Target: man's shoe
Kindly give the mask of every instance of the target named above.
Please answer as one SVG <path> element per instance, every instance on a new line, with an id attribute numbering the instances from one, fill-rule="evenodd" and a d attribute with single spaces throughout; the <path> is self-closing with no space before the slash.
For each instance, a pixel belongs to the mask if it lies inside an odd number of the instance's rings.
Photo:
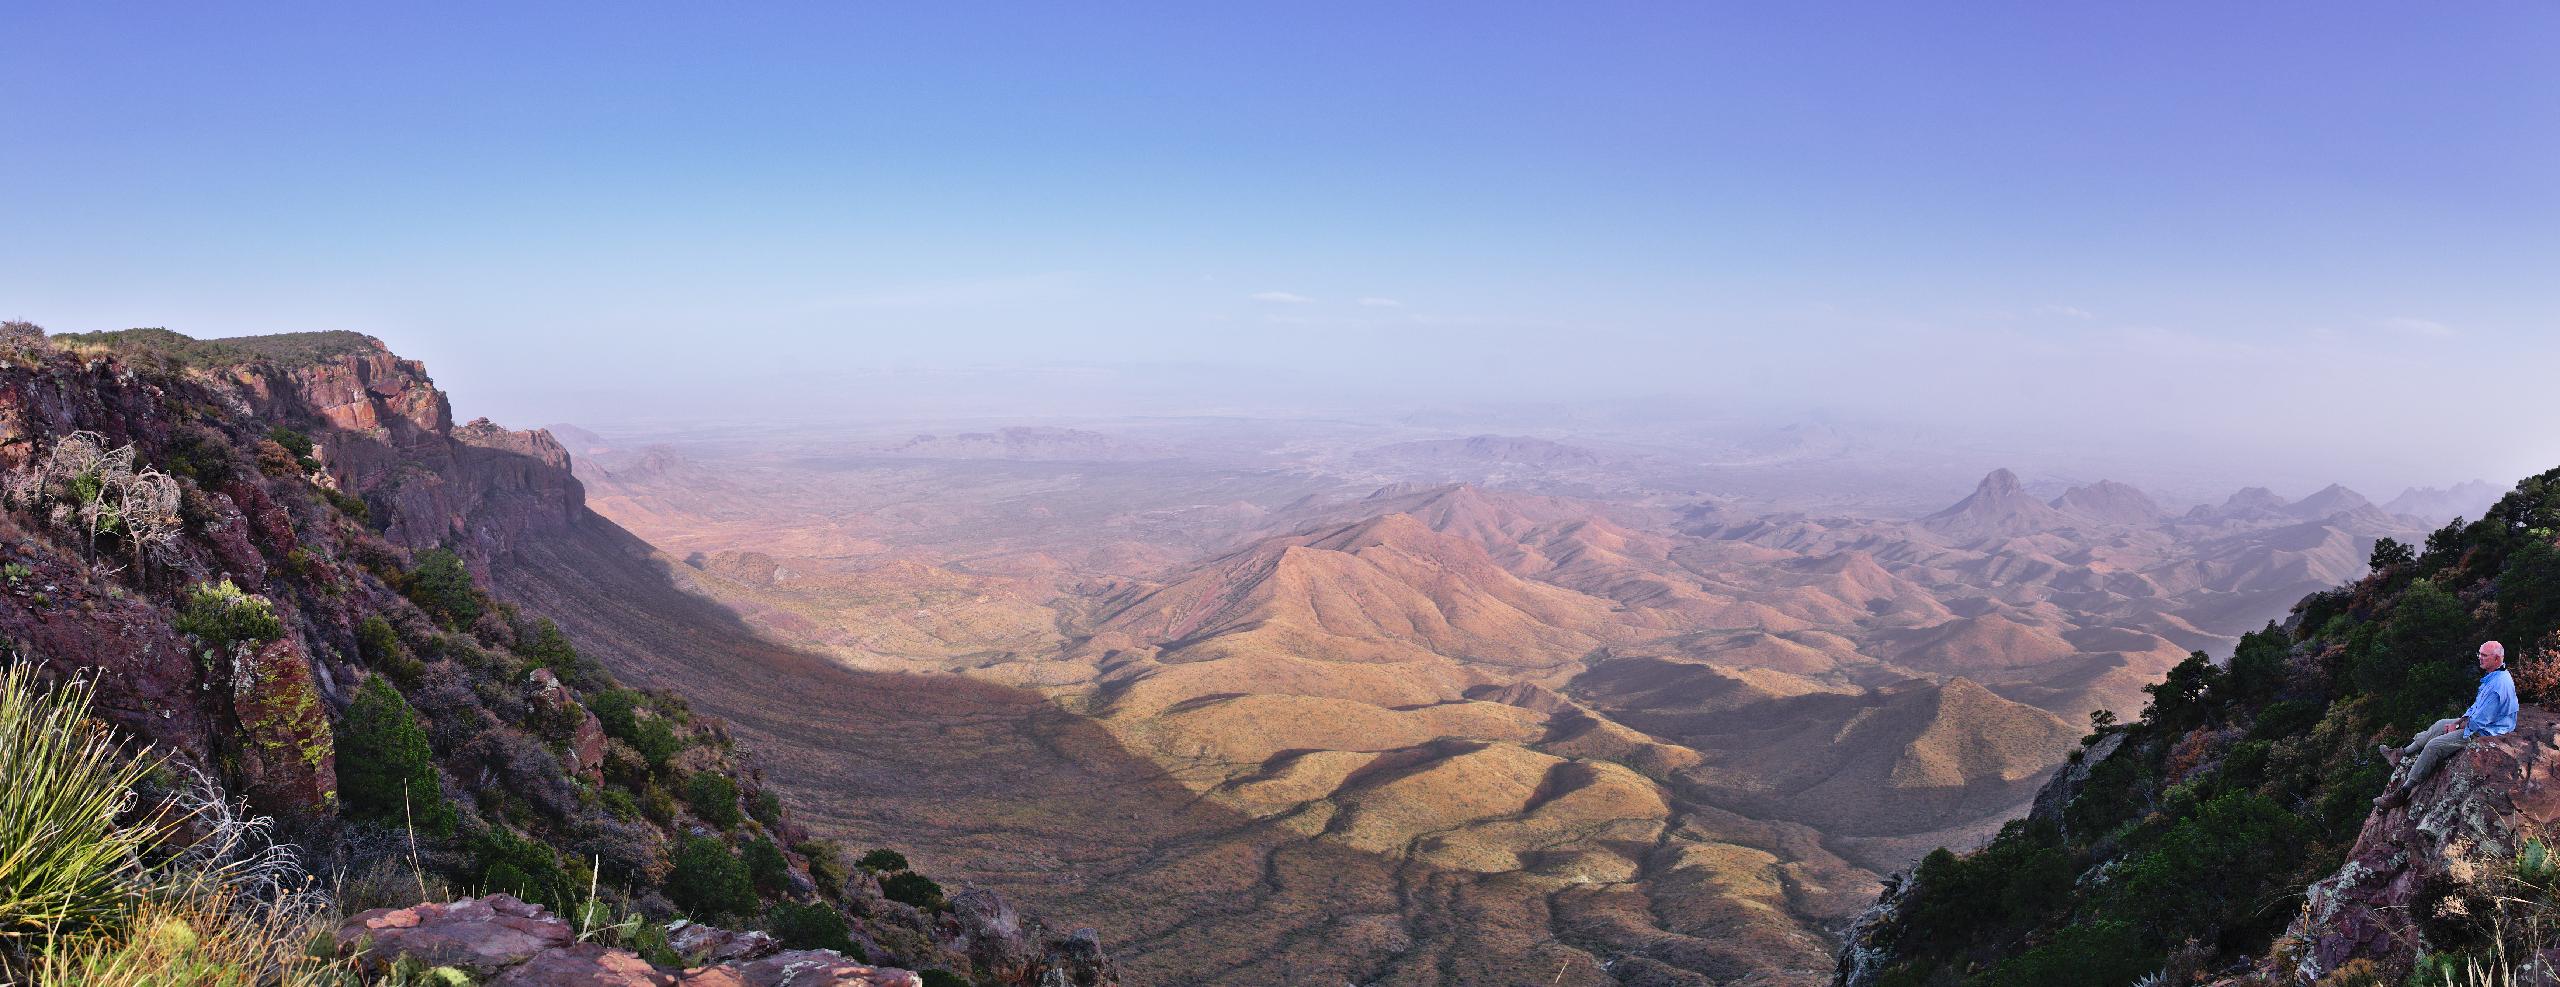
<path id="1" fill-rule="evenodd" d="M 2407 794 L 2405 790 L 2395 788 L 2387 791 L 2373 800 L 2373 804 L 2380 809 L 2387 809 L 2396 808 L 2407 803 Z"/>
<path id="2" fill-rule="evenodd" d="M 2387 763 L 2396 766 L 2403 760 L 2406 755 L 2402 749 L 2392 745 L 2385 744 L 2376 746 Z"/>

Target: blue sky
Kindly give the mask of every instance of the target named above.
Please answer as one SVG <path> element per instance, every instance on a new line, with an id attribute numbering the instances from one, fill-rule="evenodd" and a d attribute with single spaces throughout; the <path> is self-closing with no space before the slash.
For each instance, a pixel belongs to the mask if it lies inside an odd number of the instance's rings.
<path id="1" fill-rule="evenodd" d="M 608 416 L 686 396 L 707 414 L 875 408 L 846 384 L 956 367 L 1104 366 L 1115 393 L 1162 386 L 1162 404 L 1408 402 L 1680 396 L 1727 408 L 2206 436 L 2233 455 L 2456 479 L 2560 464 L 2560 434 L 2479 407 L 2534 401 L 2560 344 L 2560 6 L 2491 2 L 2432 8 L 2401 3 L 878 5 L 71 4 L 1 6 L 0 313 L 66 331 L 157 324 L 198 335 L 351 327 L 427 360 L 469 413 L 532 421 Z"/>

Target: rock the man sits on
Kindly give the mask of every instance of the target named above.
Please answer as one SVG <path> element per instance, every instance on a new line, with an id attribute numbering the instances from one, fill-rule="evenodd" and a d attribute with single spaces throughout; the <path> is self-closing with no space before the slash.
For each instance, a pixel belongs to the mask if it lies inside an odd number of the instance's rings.
<path id="1" fill-rule="evenodd" d="M 2505 735 L 2514 729 L 2519 708 L 2513 680 L 2504 666 L 2504 646 L 2498 641 L 2487 641 L 2479 647 L 2476 658 L 2482 675 L 2475 701 L 2462 717 L 2440 720 L 2421 730 L 2405 748 L 2381 747 L 2385 758 L 2396 765 L 2411 754 L 2417 758 L 2398 785 L 2389 787 L 2374 803 L 2387 808 L 2404 803 L 2410 790 L 2429 775 L 2446 758 L 2463 747 L 2473 737 Z"/>

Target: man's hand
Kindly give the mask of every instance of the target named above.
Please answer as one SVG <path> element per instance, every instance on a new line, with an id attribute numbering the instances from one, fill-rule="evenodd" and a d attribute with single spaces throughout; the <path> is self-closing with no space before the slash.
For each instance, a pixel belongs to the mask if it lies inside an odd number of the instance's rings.
<path id="1" fill-rule="evenodd" d="M 2447 726 L 2447 732 L 2452 732 L 2461 730 L 2467 727 L 2468 721 L 2466 716 Z"/>

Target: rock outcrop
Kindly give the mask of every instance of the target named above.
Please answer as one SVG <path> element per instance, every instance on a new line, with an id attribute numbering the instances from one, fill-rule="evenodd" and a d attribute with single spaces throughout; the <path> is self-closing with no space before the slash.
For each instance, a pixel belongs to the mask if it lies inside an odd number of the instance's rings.
<path id="1" fill-rule="evenodd" d="M 2464 861 L 2513 858 L 2525 836 L 2551 832 L 2560 818 L 2560 784 L 2553 784 L 2554 771 L 2560 771 L 2560 719 L 2542 709 L 2526 707 L 2511 734 L 2475 740 L 2414 789 L 2404 806 L 2373 811 L 2345 863 L 2332 875 L 2310 886 L 2304 910 L 2288 930 L 2286 940 L 2300 944 L 2294 958 L 2295 971 L 2308 982 L 2360 957 L 2403 966 L 2427 946 L 2424 919 Z"/>
<path id="2" fill-rule="evenodd" d="M 670 942 L 681 955 L 704 956 L 713 962 L 686 969 L 659 968 L 631 951 L 581 941 L 568 922 L 504 893 L 484 897 L 364 912 L 345 921 L 338 932 L 339 947 L 368 969 L 384 969 L 403 958 L 432 967 L 451 967 L 493 987 L 881 987 L 921 987 L 922 979 L 913 971 L 862 964 L 831 950 L 783 950 L 762 933 L 733 933 L 684 922 L 671 926 Z"/>
<path id="3" fill-rule="evenodd" d="M 238 760 L 248 794 L 256 805 L 303 818 L 333 810 L 337 792 L 333 736 L 313 674 L 313 666 L 296 637 L 287 636 L 239 656 L 232 674 L 234 710 L 239 723 Z"/>

